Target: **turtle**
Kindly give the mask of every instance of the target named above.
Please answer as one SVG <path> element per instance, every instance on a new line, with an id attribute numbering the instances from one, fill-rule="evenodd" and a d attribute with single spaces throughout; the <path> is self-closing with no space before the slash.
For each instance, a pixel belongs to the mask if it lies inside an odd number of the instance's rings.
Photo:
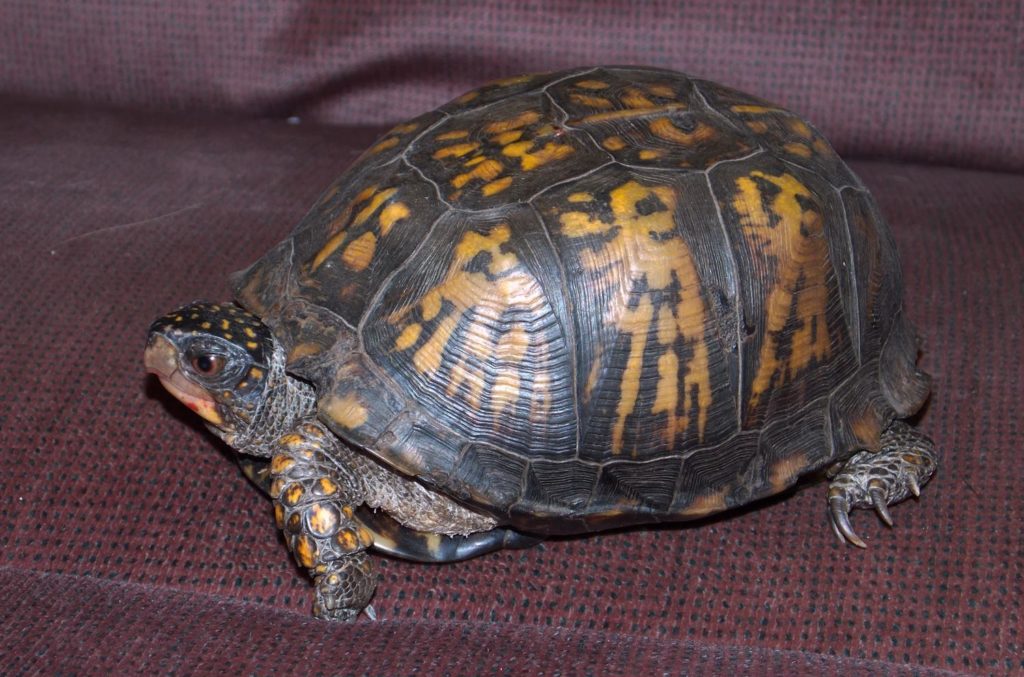
<path id="1" fill-rule="evenodd" d="M 801 477 L 826 477 L 828 519 L 840 541 L 866 547 L 849 522 L 851 509 L 869 508 L 892 526 L 889 506 L 919 493 L 939 464 L 934 442 L 907 422 L 930 395 L 930 377 L 917 367 L 919 340 L 903 306 L 901 268 L 893 238 L 873 197 L 814 126 L 778 105 L 712 82 L 659 68 L 606 66 L 520 76 L 489 83 L 384 133 L 324 192 L 287 238 L 231 279 L 232 302 L 192 301 L 153 322 L 145 350 L 145 366 L 237 453 L 243 470 L 270 498 L 287 546 L 312 579 L 316 617 L 351 621 L 369 606 L 376 584 L 370 550 L 424 562 L 450 562 L 565 535 L 702 518 L 790 490 Z"/>

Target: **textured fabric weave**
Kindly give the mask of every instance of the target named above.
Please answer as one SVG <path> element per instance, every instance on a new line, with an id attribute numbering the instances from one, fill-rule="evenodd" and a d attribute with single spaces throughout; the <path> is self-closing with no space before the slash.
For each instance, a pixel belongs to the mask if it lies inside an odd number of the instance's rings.
<path id="1" fill-rule="evenodd" d="M 818 125 L 842 153 L 1007 169 L 1024 169 L 1024 4 L 1017 0 L 818 2 L 761 0 L 748 3 L 654 1 L 650 2 L 507 2 L 500 0 L 382 0 L 374 3 L 292 0 L 274 2 L 177 0 L 131 3 L 108 0 L 7 0 L 0 15 L 0 90 L 31 96 L 94 101 L 159 109 L 206 108 L 276 116 L 295 115 L 346 124 L 384 124 L 428 110 L 486 80 L 518 74 L 600 63 L 663 66 L 722 82 L 794 109 Z"/>
<path id="2" fill-rule="evenodd" d="M 0 672 L 193 671 L 325 673 L 589 674 L 705 671 L 729 674 L 745 668 L 772 674 L 981 673 L 1023 671 L 1024 502 L 1020 497 L 1020 394 L 1024 389 L 1020 309 L 1024 303 L 1024 176 L 871 162 L 853 163 L 890 220 L 904 260 L 907 307 L 925 341 L 922 366 L 934 376 L 934 396 L 918 424 L 937 441 L 944 465 L 920 498 L 893 508 L 895 529 L 886 529 L 873 514 L 857 512 L 853 524 L 870 545 L 867 552 L 839 545 L 826 523 L 823 484 L 705 523 L 551 541 L 539 547 L 439 567 L 378 559 L 381 580 L 374 604 L 381 620 L 333 628 L 310 619 L 310 583 L 290 560 L 273 525 L 269 503 L 245 481 L 221 445 L 195 417 L 143 374 L 141 355 L 147 324 L 160 313 L 191 298 L 224 299 L 228 273 L 248 264 L 287 233 L 316 196 L 373 138 L 364 130 L 214 118 L 118 114 L 6 102 L 0 105 L 0 450 L 2 456 L 0 542 Z"/>

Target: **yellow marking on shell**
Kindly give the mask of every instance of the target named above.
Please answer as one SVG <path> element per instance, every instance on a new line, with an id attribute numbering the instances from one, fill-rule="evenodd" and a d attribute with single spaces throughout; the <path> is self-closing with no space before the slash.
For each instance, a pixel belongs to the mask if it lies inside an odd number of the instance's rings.
<path id="1" fill-rule="evenodd" d="M 753 105 L 735 105 L 730 107 L 733 112 L 741 114 L 762 114 L 779 113 L 788 114 L 788 111 L 773 106 Z"/>
<path id="2" fill-rule="evenodd" d="M 249 377 L 255 380 L 259 380 L 263 378 L 264 372 L 260 368 L 256 367 L 252 367 L 249 372 Z"/>
<path id="3" fill-rule="evenodd" d="M 515 369 L 501 371 L 496 378 L 491 394 L 491 406 L 495 414 L 500 415 L 507 409 L 511 410 L 520 396 L 520 379 L 519 372 Z M 530 345 L 530 339 L 525 330 L 520 326 L 514 326 L 508 331 L 502 334 L 498 341 L 493 354 L 503 363 L 515 365 L 522 361 Z"/>
<path id="4" fill-rule="evenodd" d="M 621 137 L 617 136 L 609 136 L 602 142 L 602 146 L 607 150 L 612 151 L 618 151 L 624 149 L 627 145 Z"/>
<path id="5" fill-rule="evenodd" d="M 363 425 L 368 420 L 368 411 L 354 393 L 348 393 L 341 397 L 332 395 L 325 399 L 321 406 L 329 418 L 347 429 L 354 429 Z"/>
<path id="6" fill-rule="evenodd" d="M 479 97 L 480 91 L 474 90 L 461 95 L 455 99 L 455 103 L 462 104 L 468 103 Z"/>
<path id="7" fill-rule="evenodd" d="M 541 113 L 535 110 L 526 110 L 512 118 L 497 121 L 490 123 L 483 128 L 485 132 L 492 135 L 496 135 L 522 128 L 535 123 L 541 119 Z"/>
<path id="8" fill-rule="evenodd" d="M 370 547 L 374 541 L 372 533 L 366 527 L 359 526 L 356 531 L 360 544 L 364 547 Z"/>
<path id="9" fill-rule="evenodd" d="M 385 207 L 381 212 L 378 220 L 380 227 L 380 234 L 382 237 L 387 235 L 396 222 L 409 216 L 411 212 L 409 208 L 405 203 L 399 202 L 393 202 Z"/>
<path id="10" fill-rule="evenodd" d="M 672 449 L 677 435 L 684 433 L 691 425 L 690 412 L 697 409 L 696 426 L 698 440 L 703 438 L 712 395 L 708 359 L 708 348 L 704 338 L 706 307 L 700 292 L 701 283 L 688 247 L 677 233 L 675 219 L 679 198 L 673 189 L 663 186 L 646 186 L 630 181 L 610 191 L 609 205 L 613 217 L 608 224 L 586 212 L 567 212 L 560 216 L 562 234 L 571 238 L 615 234 L 599 249 L 583 248 L 579 253 L 583 267 L 597 273 L 597 282 L 609 299 L 604 312 L 604 324 L 629 337 L 626 365 L 622 365 L 620 392 L 612 434 L 613 453 L 621 452 L 627 417 L 637 408 L 643 363 L 651 339 L 663 353 L 659 358 L 656 396 L 650 414 L 666 414 L 665 442 Z M 681 382 L 679 360 L 674 348 L 678 337 L 690 345 L 692 353 Z M 586 391 L 588 399 L 603 371 L 600 352 L 591 366 Z M 678 299 L 674 305 L 661 305 L 655 314 L 655 296 L 665 297 L 677 281 L 679 286 Z M 665 206 L 664 210 L 642 213 L 639 205 L 654 200 Z M 643 281 L 646 291 L 637 299 L 634 290 Z"/>
<path id="11" fill-rule="evenodd" d="M 810 465 L 807 455 L 803 453 L 797 453 L 781 459 L 773 464 L 769 470 L 769 483 L 773 493 L 778 493 L 795 484 L 801 473 L 805 471 Z"/>
<path id="12" fill-rule="evenodd" d="M 663 84 L 653 84 L 647 86 L 647 91 L 656 96 L 663 98 L 676 98 L 676 91 L 671 86 Z"/>
<path id="13" fill-rule="evenodd" d="M 597 80 L 583 80 L 573 83 L 575 86 L 583 89 L 594 90 L 599 90 L 608 88 L 609 84 L 605 82 Z"/>
<path id="14" fill-rule="evenodd" d="M 791 142 L 784 145 L 784 150 L 791 154 L 806 158 L 812 157 L 813 153 L 812 149 L 804 143 Z"/>
<path id="15" fill-rule="evenodd" d="M 388 137 L 382 140 L 370 148 L 368 152 L 372 155 L 377 154 L 394 147 L 399 144 L 399 138 L 392 136 L 393 137 Z"/>
<path id="16" fill-rule="evenodd" d="M 179 314 L 179 315 L 174 316 L 173 320 L 176 322 L 183 322 L 183 316 Z"/>
<path id="17" fill-rule="evenodd" d="M 571 101 L 580 105 L 593 108 L 604 109 L 612 108 L 614 104 L 608 99 L 587 94 L 573 93 L 569 95 Z"/>
<path id="18" fill-rule="evenodd" d="M 587 192 L 577 192 L 569 195 L 567 199 L 571 203 L 580 203 L 589 202 L 593 200 L 594 196 Z"/>
<path id="19" fill-rule="evenodd" d="M 719 491 L 712 493 L 701 495 L 696 498 L 686 507 L 681 510 L 679 514 L 686 517 L 693 518 L 697 518 L 702 517 L 720 512 L 727 508 L 725 500 L 728 493 L 728 488 L 724 488 Z"/>
<path id="20" fill-rule="evenodd" d="M 247 341 L 246 343 L 246 347 L 250 349 L 255 349 L 259 347 L 259 346 L 258 342 L 254 341 Z"/>
<path id="21" fill-rule="evenodd" d="M 243 331 L 244 331 L 245 335 L 250 338 L 255 338 L 256 334 L 254 330 L 250 327 L 245 327 Z"/>
<path id="22" fill-rule="evenodd" d="M 393 128 L 389 133 L 403 135 L 410 133 L 417 130 L 419 128 L 419 124 L 415 122 L 408 122 L 410 123 L 401 124 Z"/>
<path id="23" fill-rule="evenodd" d="M 641 91 L 632 87 L 628 87 L 620 98 L 623 104 L 630 108 L 637 109 L 649 109 L 655 107 L 656 104 Z"/>
<path id="24" fill-rule="evenodd" d="M 276 526 L 277 524 L 278 529 L 283 529 L 285 526 L 285 511 L 284 506 L 279 503 L 275 502 L 273 507 L 274 511 L 274 515 Z"/>
<path id="25" fill-rule="evenodd" d="M 426 293 L 422 298 L 420 303 L 421 315 L 424 321 L 430 321 L 434 319 L 441 310 L 443 299 L 440 290 L 435 288 Z"/>
<path id="26" fill-rule="evenodd" d="M 603 122 L 627 119 L 641 119 L 674 112 L 687 110 L 687 105 L 681 102 L 655 106 L 652 101 L 651 107 L 641 108 L 628 108 L 624 110 L 609 111 L 587 115 L 580 119 L 571 120 L 567 123 L 571 126 L 594 124 Z"/>
<path id="27" fill-rule="evenodd" d="M 461 139 L 468 137 L 469 134 L 468 130 L 454 130 L 445 132 L 436 136 L 435 139 L 439 141 L 447 141 Z"/>
<path id="28" fill-rule="evenodd" d="M 462 174 L 457 175 L 451 179 L 451 184 L 457 189 L 462 188 L 471 181 L 476 180 L 491 181 L 501 174 L 504 168 L 500 162 L 492 159 L 488 159 L 478 164 L 471 170 Z"/>
<path id="29" fill-rule="evenodd" d="M 229 332 L 225 332 L 224 331 L 223 336 L 225 339 L 232 340 L 233 338 L 233 334 Z"/>
<path id="30" fill-rule="evenodd" d="M 663 157 L 665 153 L 662 149 L 644 149 L 639 151 L 638 155 L 641 160 L 651 160 Z"/>
<path id="31" fill-rule="evenodd" d="M 211 329 L 212 325 L 209 321 L 205 321 L 200 325 L 202 329 L 207 330 Z"/>
<path id="32" fill-rule="evenodd" d="M 359 193 L 354 199 L 346 214 L 350 213 L 350 210 L 368 201 L 369 203 L 358 212 L 352 221 L 329 239 L 314 258 L 311 264 L 311 270 L 315 271 L 346 242 L 349 234 L 349 228 L 362 225 L 380 208 L 382 204 L 392 197 L 398 190 L 393 187 L 377 191 L 377 186 L 370 186 Z M 361 246 L 365 247 L 367 243 L 364 242 Z"/>
<path id="33" fill-rule="evenodd" d="M 788 122 L 788 127 L 792 132 L 806 140 L 811 140 L 814 135 L 812 130 L 809 125 L 802 120 L 794 116 Z"/>
<path id="34" fill-rule="evenodd" d="M 405 350 L 413 346 L 419 339 L 422 329 L 422 325 L 418 323 L 412 323 L 407 326 L 399 335 L 395 340 L 394 345 L 395 349 L 400 351 Z"/>
<path id="35" fill-rule="evenodd" d="M 353 226 L 359 226 L 366 222 L 369 217 L 380 208 L 382 204 L 393 196 L 398 190 L 392 187 L 376 192 L 370 200 L 369 204 L 357 213 L 356 217 L 353 220 Z"/>
<path id="36" fill-rule="evenodd" d="M 490 159 L 487 156 L 482 154 L 479 154 L 463 162 L 463 166 L 467 168 L 473 167 Z"/>
<path id="37" fill-rule="evenodd" d="M 754 132 L 758 134 L 764 134 L 768 129 L 768 124 L 761 120 L 750 120 L 746 122 L 746 126 Z"/>
<path id="38" fill-rule="evenodd" d="M 375 252 L 377 241 L 376 235 L 372 232 L 366 232 L 348 244 L 344 250 L 341 257 L 342 262 L 346 267 L 355 272 L 360 272 L 366 269 L 372 260 Z"/>
<path id="39" fill-rule="evenodd" d="M 223 330 L 227 330 L 230 328 L 231 324 L 229 320 L 227 319 L 222 319 L 220 322 L 220 328 Z"/>
<path id="40" fill-rule="evenodd" d="M 302 566 L 309 568 L 313 567 L 316 559 L 317 549 L 315 542 L 309 536 L 303 535 L 295 539 L 295 552 L 296 558 Z"/>
<path id="41" fill-rule="evenodd" d="M 827 157 L 835 157 L 835 152 L 826 140 L 821 137 L 817 137 L 812 143 L 812 147 L 819 155 Z"/>
<path id="42" fill-rule="evenodd" d="M 513 253 L 502 251 L 502 246 L 511 239 L 510 225 L 501 223 L 484 233 L 466 231 L 454 248 L 454 256 L 443 279 L 416 302 L 398 309 L 389 316 L 389 322 L 402 328 L 395 343 L 396 350 L 415 348 L 411 361 L 415 371 L 430 378 L 441 370 L 446 349 L 450 348 L 456 328 L 460 329 L 459 350 L 449 353 L 450 374 L 446 384 L 447 396 L 463 396 L 469 405 L 479 411 L 487 407 L 496 421 L 500 414 L 512 410 L 523 396 L 531 397 L 531 416 L 546 417 L 550 402 L 543 390 L 552 381 L 543 369 L 538 369 L 532 382 L 524 384 L 520 379 L 520 364 L 528 354 L 535 363 L 543 364 L 546 352 L 543 337 L 530 335 L 522 323 L 513 321 L 503 331 L 497 332 L 493 328 L 508 313 L 535 317 L 546 309 L 545 295 L 540 285 Z M 489 257 L 486 271 L 471 270 L 470 265 L 482 253 Z M 423 322 L 437 321 L 428 331 L 408 316 L 418 307 Z M 488 386 L 491 399 L 485 402 Z"/>
<path id="43" fill-rule="evenodd" d="M 339 486 L 331 479 L 327 477 L 323 477 L 318 480 L 319 495 L 325 496 L 329 496 L 338 492 Z M 346 516 L 351 517 L 350 513 Z"/>
<path id="44" fill-rule="evenodd" d="M 760 171 L 736 179 L 737 191 L 732 201 L 750 251 L 758 253 L 758 259 L 772 262 L 772 286 L 764 303 L 764 339 L 759 353 L 757 370 L 752 384 L 749 405 L 755 409 L 769 391 L 791 381 L 814 361 L 823 360 L 830 354 L 830 339 L 826 316 L 828 297 L 827 279 L 829 256 L 822 215 L 815 197 L 809 189 L 788 173 L 776 176 Z M 800 322 L 800 326 L 792 331 L 790 350 L 779 356 L 779 343 L 792 313 Z M 771 189 L 762 194 L 757 179 L 771 184 Z"/>
<path id="45" fill-rule="evenodd" d="M 523 134 L 523 130 L 513 130 L 494 135 L 493 140 L 499 145 L 505 146 L 520 140 Z"/>
<path id="46" fill-rule="evenodd" d="M 489 197 L 501 192 L 508 188 L 513 183 L 513 177 L 509 176 L 492 181 L 484 185 L 481 190 L 484 195 Z"/>
<path id="47" fill-rule="evenodd" d="M 657 137 L 670 142 L 682 145 L 689 145 L 707 140 L 715 135 L 715 131 L 713 127 L 702 122 L 698 122 L 694 130 L 689 132 L 683 130 L 678 127 L 666 116 L 652 121 L 649 125 L 650 131 Z"/>
<path id="48" fill-rule="evenodd" d="M 529 148 L 533 145 L 533 141 L 525 141 L 506 146 L 502 151 L 504 155 L 519 158 L 522 171 L 529 171 L 553 161 L 563 160 L 573 153 L 574 149 L 571 145 L 553 142 L 546 143 L 540 150 L 530 152 Z"/>
<path id="49" fill-rule="evenodd" d="M 481 144 L 475 142 L 466 142 L 440 148 L 432 154 L 433 159 L 441 160 L 450 157 L 462 157 L 479 149 Z"/>
<path id="50" fill-rule="evenodd" d="M 357 205 L 371 198 L 378 189 L 378 185 L 374 184 L 367 187 L 355 196 L 352 203 L 353 205 Z"/>

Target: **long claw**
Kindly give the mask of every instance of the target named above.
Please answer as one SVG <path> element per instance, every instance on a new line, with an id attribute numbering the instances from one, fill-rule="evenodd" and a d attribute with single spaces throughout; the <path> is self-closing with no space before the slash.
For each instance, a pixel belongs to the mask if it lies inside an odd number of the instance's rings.
<path id="1" fill-rule="evenodd" d="M 363 609 L 369 619 L 372 621 L 377 621 L 377 615 L 372 605 L 368 605 Z"/>
<path id="2" fill-rule="evenodd" d="M 920 498 L 920 486 L 916 478 L 913 474 L 908 474 L 906 477 L 910 491 L 916 498 Z"/>
<path id="3" fill-rule="evenodd" d="M 854 531 L 850 523 L 848 514 L 849 508 L 847 500 L 840 496 L 834 496 L 829 499 L 829 504 L 833 522 L 836 528 L 847 541 L 860 548 L 867 548 L 866 544 Z"/>
<path id="4" fill-rule="evenodd" d="M 893 525 L 892 519 L 887 507 L 886 501 L 883 490 L 877 487 L 871 487 L 869 490 L 873 505 L 880 518 L 891 528 Z"/>
<path id="5" fill-rule="evenodd" d="M 838 539 L 843 545 L 847 545 L 847 541 L 839 529 L 834 518 L 830 515 L 828 521 L 834 533 Z"/>

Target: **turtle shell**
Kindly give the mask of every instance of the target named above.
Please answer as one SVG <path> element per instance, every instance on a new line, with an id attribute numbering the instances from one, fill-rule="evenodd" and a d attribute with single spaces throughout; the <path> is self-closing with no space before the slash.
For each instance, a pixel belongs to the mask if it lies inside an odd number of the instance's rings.
<path id="1" fill-rule="evenodd" d="M 779 492 L 806 473 L 879 444 L 879 434 L 892 419 L 915 412 L 928 394 L 928 378 L 916 370 L 916 339 L 902 311 L 900 270 L 894 243 L 870 195 L 816 129 L 792 113 L 737 91 L 670 71 L 610 67 L 518 77 L 486 85 L 386 133 L 325 193 L 288 238 L 234 280 L 237 300 L 269 324 L 287 351 L 290 372 L 318 386 L 320 416 L 341 438 L 392 467 L 517 528 L 542 533 L 570 533 L 618 525 L 699 517 Z"/>

